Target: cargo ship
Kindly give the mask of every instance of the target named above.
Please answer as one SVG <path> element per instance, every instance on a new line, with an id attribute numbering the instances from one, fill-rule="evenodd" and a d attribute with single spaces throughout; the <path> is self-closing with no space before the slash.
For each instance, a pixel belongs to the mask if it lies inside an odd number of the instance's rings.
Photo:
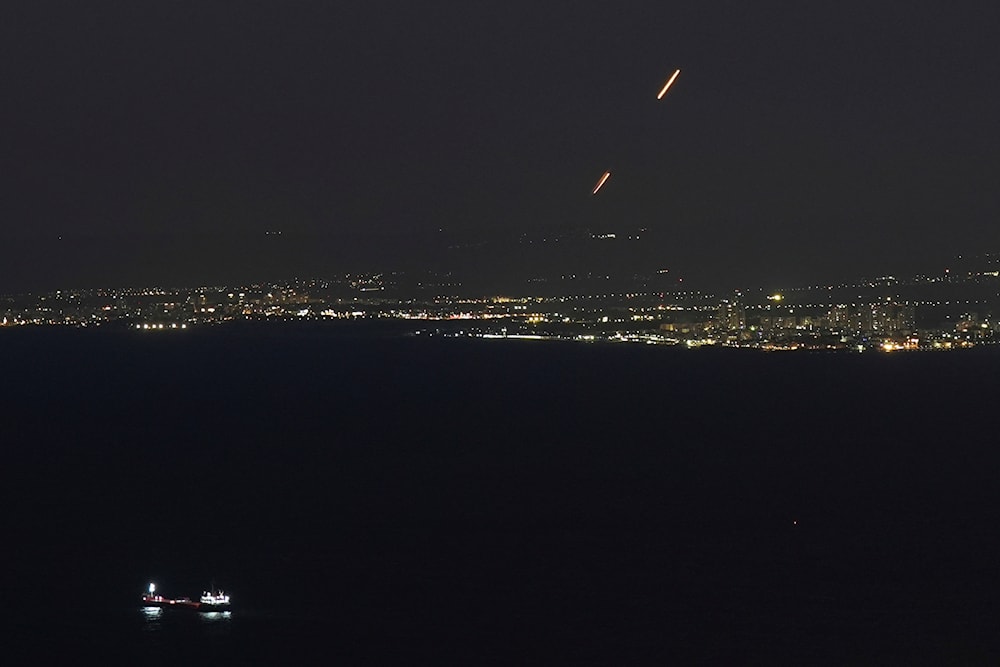
<path id="1" fill-rule="evenodd" d="M 231 610 L 230 596 L 214 589 L 210 591 L 203 592 L 199 600 L 195 601 L 185 597 L 175 599 L 167 598 L 156 593 L 155 583 L 149 583 L 148 593 L 142 594 L 141 599 L 144 607 L 157 607 L 161 608 L 202 612 L 223 612 Z"/>

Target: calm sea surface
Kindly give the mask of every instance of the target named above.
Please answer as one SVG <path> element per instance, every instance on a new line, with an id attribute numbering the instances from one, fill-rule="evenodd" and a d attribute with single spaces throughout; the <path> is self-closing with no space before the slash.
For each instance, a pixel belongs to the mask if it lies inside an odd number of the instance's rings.
<path id="1" fill-rule="evenodd" d="M 997 418 L 1000 349 L 938 354 L 770 354 L 734 351 L 390 336 L 383 330 L 294 326 L 257 326 L 156 333 L 48 329 L 0 331 L 0 445 L 3 511 L 4 664 L 75 664 L 88 659 L 123 664 L 696 664 L 995 664 L 1000 658 L 1000 431 Z M 137 599 L 152 580 L 166 596 L 196 596 L 213 581 L 232 594 L 236 609 L 227 617 L 141 611 Z"/>

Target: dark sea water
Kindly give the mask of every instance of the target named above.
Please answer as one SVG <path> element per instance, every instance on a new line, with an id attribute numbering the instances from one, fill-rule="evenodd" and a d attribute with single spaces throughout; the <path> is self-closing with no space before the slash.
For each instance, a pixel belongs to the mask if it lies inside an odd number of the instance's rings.
<path id="1" fill-rule="evenodd" d="M 47 329 L 0 331 L 0 426 L 4 664 L 638 664 L 996 664 L 1000 659 L 1000 435 L 997 418 L 1000 349 L 920 354 L 784 354 L 611 345 L 400 337 L 381 330 L 259 325 L 162 333 Z M 213 581 L 233 595 L 235 609 L 229 617 L 144 613 L 137 600 L 151 580 L 167 596 L 197 595 Z"/>

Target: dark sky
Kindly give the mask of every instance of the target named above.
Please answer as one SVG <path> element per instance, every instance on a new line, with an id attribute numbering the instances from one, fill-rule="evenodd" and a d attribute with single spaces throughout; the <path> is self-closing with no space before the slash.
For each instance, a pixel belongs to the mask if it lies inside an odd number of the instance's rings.
<path id="1" fill-rule="evenodd" d="M 481 264 L 529 274 L 566 259 L 558 248 L 528 260 L 515 243 L 520 236 L 648 228 L 641 242 L 609 248 L 621 271 L 667 267 L 698 280 L 749 284 L 780 279 L 789 282 L 937 267 L 954 254 L 999 249 L 1000 64 L 995 3 L 743 2 L 358 2 L 83 1 L 8 3 L 0 13 L 0 61 L 3 191 L 0 201 L 0 292 L 161 282 L 188 284 L 335 274 L 346 270 Z M 683 72 L 663 101 L 654 98 L 674 67 Z M 614 174 L 596 198 L 590 191 L 606 168 Z"/>

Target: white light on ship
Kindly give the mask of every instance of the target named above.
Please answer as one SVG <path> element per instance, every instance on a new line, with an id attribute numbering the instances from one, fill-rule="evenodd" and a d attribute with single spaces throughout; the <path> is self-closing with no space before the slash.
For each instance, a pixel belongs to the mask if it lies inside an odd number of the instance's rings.
<path id="1" fill-rule="evenodd" d="M 150 583 L 149 586 L 149 593 L 152 594 L 155 592 L 155 585 L 154 583 Z"/>

